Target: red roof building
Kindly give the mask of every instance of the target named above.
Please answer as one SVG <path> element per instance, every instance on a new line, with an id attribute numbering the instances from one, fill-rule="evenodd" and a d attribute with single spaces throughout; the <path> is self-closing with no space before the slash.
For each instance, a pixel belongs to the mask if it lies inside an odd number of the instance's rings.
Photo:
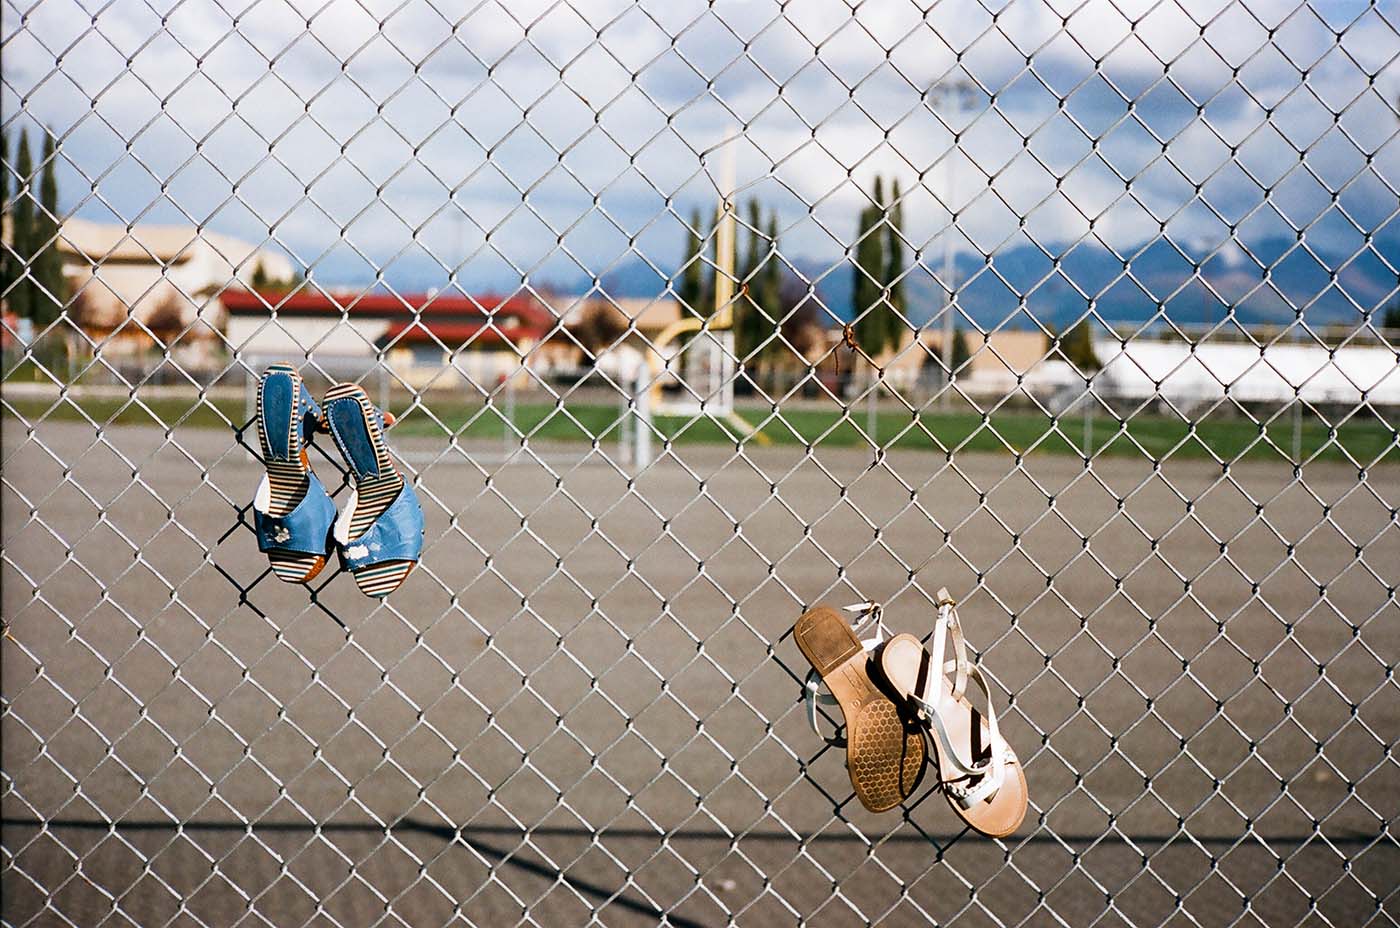
<path id="1" fill-rule="evenodd" d="M 229 289 L 219 298 L 227 314 L 228 342 L 253 363 L 306 357 L 310 352 L 329 365 L 343 360 L 347 366 L 384 363 L 406 382 L 442 386 L 452 382 L 450 367 L 479 384 L 494 383 L 519 374 L 537 362 L 532 349 L 557 331 L 557 317 L 535 298 L 526 295 L 472 297 L 442 294 L 337 293 L 305 288 L 294 293 Z"/>
<path id="2" fill-rule="evenodd" d="M 476 345 L 498 347 L 505 341 L 520 349 L 546 338 L 556 326 L 555 316 L 533 297 L 520 295 L 472 297 L 441 294 L 398 295 L 378 293 L 338 294 L 306 289 L 292 294 L 233 290 L 226 291 L 220 298 L 231 319 L 276 319 L 291 324 L 307 319 L 344 323 L 373 330 L 372 340 L 378 348 L 439 343 L 450 351 L 469 349 Z"/>

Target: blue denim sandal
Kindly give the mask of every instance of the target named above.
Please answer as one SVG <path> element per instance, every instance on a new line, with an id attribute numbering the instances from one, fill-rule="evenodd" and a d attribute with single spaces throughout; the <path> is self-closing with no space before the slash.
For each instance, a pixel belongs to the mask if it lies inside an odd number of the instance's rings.
<path id="1" fill-rule="evenodd" d="M 259 382 L 256 420 L 266 474 L 259 485 L 254 502 L 254 519 L 259 549 L 268 555 L 275 576 L 286 582 L 305 583 L 317 576 L 325 566 L 331 543 L 330 535 L 337 511 L 319 478 L 311 470 L 305 448 L 308 436 L 317 426 L 321 411 L 308 394 L 299 373 L 288 364 L 274 364 L 263 373 Z"/>
<path id="2" fill-rule="evenodd" d="M 424 521 L 421 507 L 412 487 L 395 468 L 384 439 L 384 418 L 358 384 L 344 383 L 332 387 L 324 397 L 322 419 L 350 469 L 356 485 L 353 494 L 336 521 L 333 534 L 343 569 L 352 572 L 361 591 L 370 597 L 384 597 L 399 587 L 419 560 L 423 549 Z"/>

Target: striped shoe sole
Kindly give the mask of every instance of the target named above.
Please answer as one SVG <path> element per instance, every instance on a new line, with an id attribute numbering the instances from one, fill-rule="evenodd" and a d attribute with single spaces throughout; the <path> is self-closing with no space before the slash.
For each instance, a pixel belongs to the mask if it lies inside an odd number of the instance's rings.
<path id="1" fill-rule="evenodd" d="M 309 486 L 308 474 L 310 469 L 305 449 L 300 447 L 301 438 L 295 414 L 291 418 L 289 445 L 293 458 L 292 462 L 275 462 L 271 460 L 271 452 L 262 411 L 265 376 L 259 381 L 257 426 L 271 493 L 268 511 L 270 515 L 283 516 L 289 513 L 301 502 Z M 289 583 L 305 583 L 315 578 L 325 566 L 326 560 L 324 556 L 274 551 L 267 553 L 273 572 L 279 579 Z M 297 409 L 304 386 L 300 377 L 294 369 L 286 365 L 273 365 L 266 373 L 289 373 L 293 381 L 293 409 Z"/>
<path id="2" fill-rule="evenodd" d="M 353 399 L 358 402 L 375 452 L 380 477 L 368 477 L 357 480 L 355 509 L 351 515 L 349 534 L 351 538 L 358 538 L 387 510 L 401 491 L 404 481 L 395 468 L 372 404 L 362 388 L 352 382 L 333 386 L 324 397 L 323 412 L 337 399 Z M 353 572 L 358 586 L 365 595 L 378 598 L 386 596 L 401 585 L 415 566 L 414 561 L 391 561 L 365 567 Z"/>

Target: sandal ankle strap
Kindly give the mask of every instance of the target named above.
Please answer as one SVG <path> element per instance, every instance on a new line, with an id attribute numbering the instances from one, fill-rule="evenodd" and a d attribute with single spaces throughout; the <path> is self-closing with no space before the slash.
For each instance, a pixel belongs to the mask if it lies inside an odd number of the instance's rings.
<path id="1" fill-rule="evenodd" d="M 923 694 L 911 694 L 910 699 L 925 717 L 941 748 L 951 770 L 940 770 L 940 778 L 946 790 L 965 808 L 996 794 L 1003 780 L 1009 748 L 1000 734 L 991 689 L 980 667 L 968 659 L 965 639 L 956 610 L 956 602 L 944 587 L 937 591 L 938 613 L 933 632 L 931 663 L 938 675 L 930 674 Z M 941 675 L 954 674 L 951 696 L 955 701 L 963 698 L 969 680 L 975 683 L 984 695 L 990 757 L 984 761 L 965 760 L 953 744 L 933 701 L 942 693 Z M 954 660 L 944 661 L 947 638 L 953 640 Z M 968 781 L 979 777 L 981 781 L 969 787 Z"/>
<path id="2" fill-rule="evenodd" d="M 840 703 L 832 694 L 820 692 L 824 681 L 814 667 L 808 673 L 804 681 L 803 691 L 808 723 L 814 733 L 832 747 L 843 748 L 847 747 L 847 739 L 843 733 L 844 725 L 837 725 L 834 733 L 829 736 L 822 733 L 818 724 L 817 706 L 836 706 Z M 861 639 L 862 646 L 867 654 L 883 643 L 887 635 L 883 622 L 883 608 L 881 603 L 869 601 L 843 607 L 844 611 L 857 613 L 861 616 L 852 626 L 857 633 L 873 621 L 876 630 L 872 637 Z"/>

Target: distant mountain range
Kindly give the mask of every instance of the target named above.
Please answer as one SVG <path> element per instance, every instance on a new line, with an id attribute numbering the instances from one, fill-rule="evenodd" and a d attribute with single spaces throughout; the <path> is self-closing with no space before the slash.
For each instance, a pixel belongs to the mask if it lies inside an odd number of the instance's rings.
<path id="1" fill-rule="evenodd" d="M 1266 275 L 1237 245 L 1207 260 L 1201 272 L 1214 294 L 1192 278 L 1192 263 L 1201 261 L 1211 249 L 1178 243 L 1185 255 L 1159 237 L 1125 263 L 1097 243 L 1082 243 L 1059 255 L 1059 267 L 1031 244 L 1001 250 L 989 262 L 963 253 L 956 258 L 959 309 L 981 328 L 1025 327 L 1031 324 L 1020 309 L 1018 294 L 1025 294 L 1025 309 L 1040 321 L 1062 327 L 1084 314 L 1092 297 L 1099 316 L 1114 322 L 1144 323 L 1159 313 L 1158 299 L 1165 299 L 1165 315 L 1182 325 L 1216 322 L 1233 304 L 1237 320 L 1251 325 L 1291 323 L 1300 308 L 1311 325 L 1355 323 L 1363 311 L 1389 303 L 1400 281 L 1392 267 L 1400 267 L 1400 226 L 1377 234 L 1370 249 L 1363 249 L 1359 235 L 1354 243 L 1273 238 L 1248 243 L 1255 256 L 1270 268 Z M 853 267 L 805 257 L 794 262 L 808 280 L 816 280 L 819 298 L 839 318 L 849 317 L 853 282 Z M 640 258 L 624 263 L 603 277 L 603 289 L 617 297 L 657 297 L 668 283 Z M 921 325 L 936 316 L 944 301 L 944 288 L 928 270 L 916 268 L 906 280 L 906 298 L 912 320 Z M 421 275 L 400 265 L 397 285 L 423 290 L 441 284 L 426 267 Z M 549 282 L 559 292 L 583 292 L 590 284 L 583 278 Z M 942 255 L 925 255 L 925 264 L 938 269 L 942 266 Z M 1340 267 L 1334 282 L 1331 270 Z"/>
<path id="2" fill-rule="evenodd" d="M 1128 267 L 1101 245 L 1082 243 L 1060 257 L 1060 268 L 1030 244 L 1004 250 L 988 261 L 962 253 L 956 259 L 959 310 L 983 328 L 1030 325 L 1019 309 L 1019 294 L 1026 294 L 1026 309 L 1040 321 L 1063 326 L 1083 315 L 1091 297 L 1101 318 L 1132 323 L 1144 323 L 1158 313 L 1158 300 L 1165 300 L 1165 314 L 1182 325 L 1218 321 L 1232 304 L 1237 318 L 1245 324 L 1287 324 L 1296 318 L 1294 306 L 1303 310 L 1309 324 L 1353 323 L 1362 311 L 1388 303 L 1400 280 L 1386 264 L 1400 268 L 1400 232 L 1378 235 L 1371 250 L 1338 248 L 1306 240 L 1316 259 L 1290 239 L 1269 239 L 1250 244 L 1253 254 L 1270 267 L 1267 277 L 1238 246 L 1207 259 L 1201 273 L 1215 293 L 1193 279 L 1192 263 L 1201 261 L 1209 249 L 1182 246 L 1183 255 L 1161 238 L 1131 258 Z M 806 258 L 794 262 L 805 278 L 816 281 L 821 302 L 843 319 L 849 316 L 854 277 L 850 263 L 833 264 Z M 925 323 L 939 312 L 946 298 L 942 284 L 922 266 L 911 272 L 906 281 L 906 304 L 913 322 Z M 605 277 L 604 289 L 618 296 L 656 296 L 666 283 L 639 258 Z M 925 257 L 925 264 L 942 269 L 941 255 Z M 1329 270 L 1348 262 L 1333 284 Z"/>

